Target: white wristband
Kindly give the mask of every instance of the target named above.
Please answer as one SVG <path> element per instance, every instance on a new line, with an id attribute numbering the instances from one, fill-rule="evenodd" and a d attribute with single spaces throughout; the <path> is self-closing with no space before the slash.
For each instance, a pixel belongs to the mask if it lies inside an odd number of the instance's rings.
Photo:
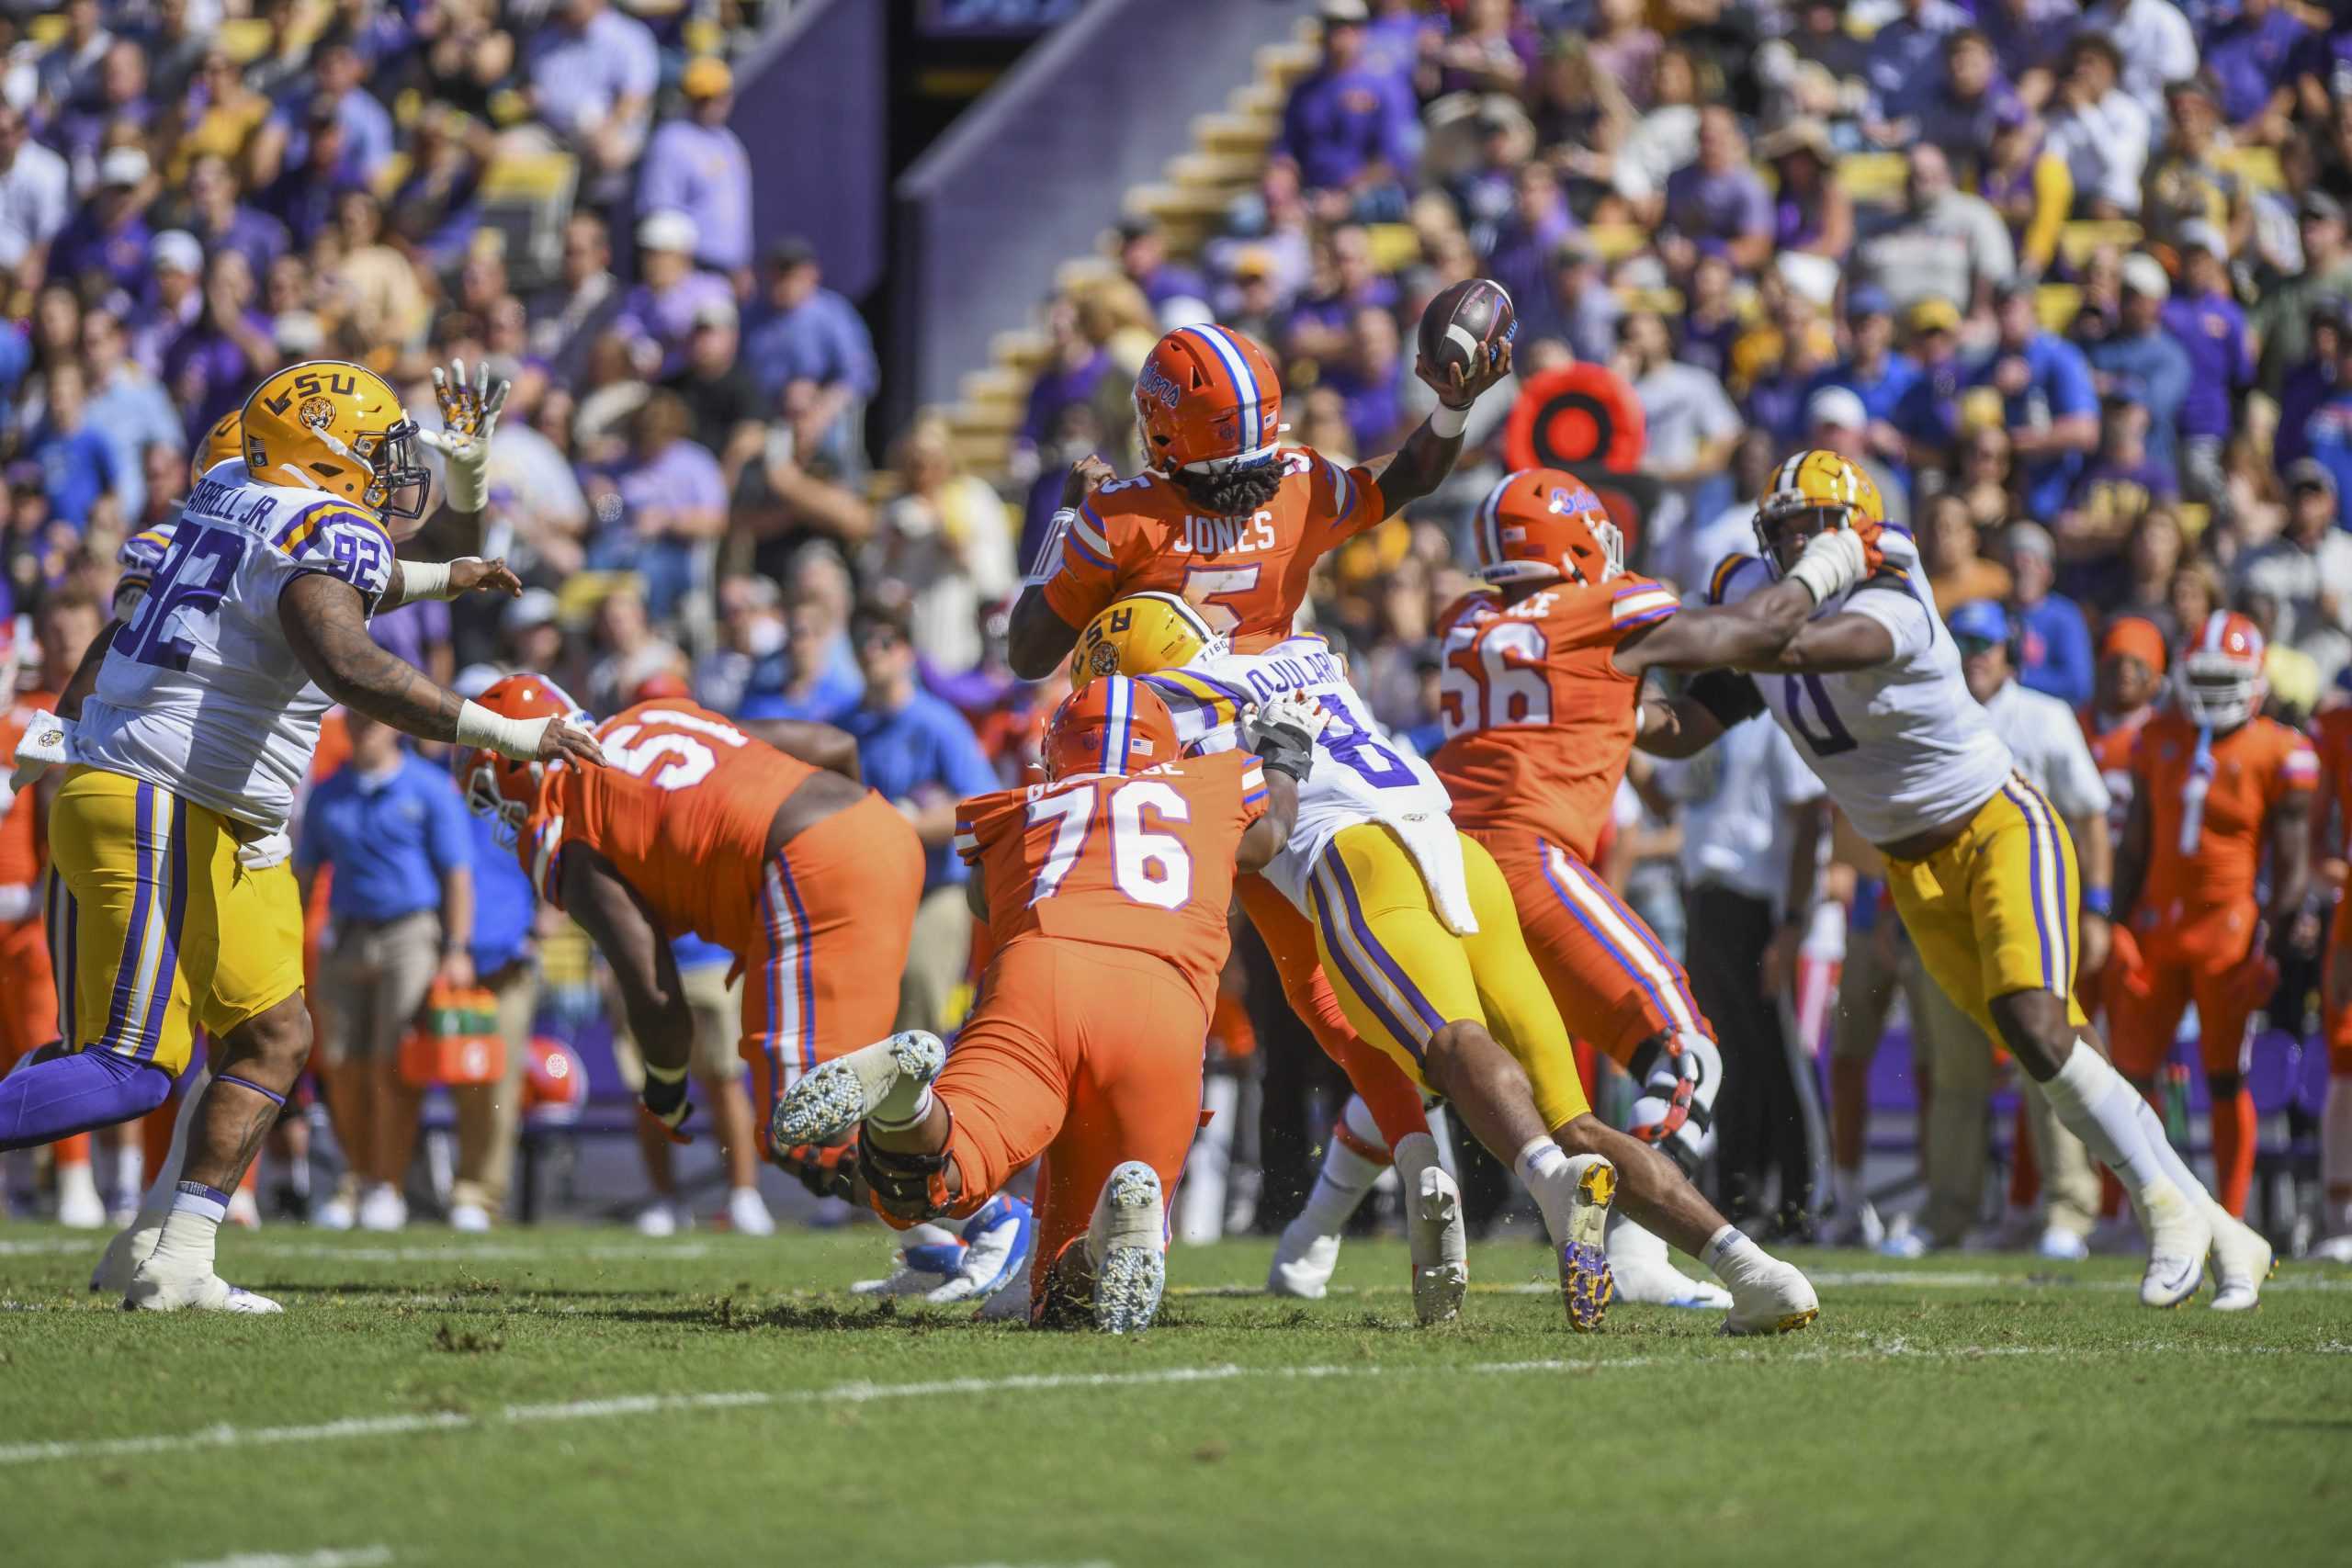
<path id="1" fill-rule="evenodd" d="M 521 721 L 502 716 L 468 698 L 463 702 L 458 719 L 456 740 L 460 745 L 487 748 L 511 759 L 527 761 L 537 760 L 537 750 L 552 716 Z"/>
<path id="2" fill-rule="evenodd" d="M 449 564 L 404 560 L 400 561 L 402 582 L 401 604 L 429 600 L 446 600 L 453 596 L 448 587 L 451 573 Z"/>
<path id="3" fill-rule="evenodd" d="M 1468 409 L 1455 409 L 1442 402 L 1429 415 L 1427 423 L 1432 433 L 1443 438 L 1461 438 L 1466 428 Z"/>

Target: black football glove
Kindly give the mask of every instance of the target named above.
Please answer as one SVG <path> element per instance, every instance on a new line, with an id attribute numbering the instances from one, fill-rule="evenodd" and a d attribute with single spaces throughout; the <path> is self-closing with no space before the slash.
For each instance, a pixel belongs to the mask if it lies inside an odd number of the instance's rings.
<path id="1" fill-rule="evenodd" d="M 666 1136 L 674 1144 L 692 1144 L 693 1134 L 682 1131 L 694 1108 L 686 1097 L 686 1068 L 661 1069 L 649 1063 L 645 1066 L 645 1079 L 639 1097 L 644 1112 L 662 1127 Z"/>

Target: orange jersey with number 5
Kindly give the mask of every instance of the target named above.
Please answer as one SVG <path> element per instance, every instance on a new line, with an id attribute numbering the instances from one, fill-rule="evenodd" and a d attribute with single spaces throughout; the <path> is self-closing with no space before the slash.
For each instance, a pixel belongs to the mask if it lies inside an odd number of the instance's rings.
<path id="1" fill-rule="evenodd" d="M 958 807 L 956 841 L 959 853 L 984 879 L 992 940 L 999 951 L 1020 939 L 1038 935 L 1154 953 L 1181 969 L 1209 1012 L 1231 946 L 1227 917 L 1241 836 L 1267 810 L 1268 791 L 1261 765 L 1249 751 L 1232 750 L 1167 763 L 1135 774 L 1089 773 L 967 799 Z"/>
<path id="2" fill-rule="evenodd" d="M 2319 761 L 2308 739 L 2298 731 L 2259 716 L 2202 748 L 2198 728 L 2181 714 L 2167 710 L 2142 728 L 2133 749 L 2133 784 L 2145 799 L 2151 824 L 2150 864 L 2140 907 L 2166 919 L 2177 911 L 2205 909 L 2254 899 L 2268 812 L 2290 792 L 2312 790 L 2319 782 Z"/>
<path id="3" fill-rule="evenodd" d="M 669 936 L 689 931 L 741 955 L 751 953 L 760 937 L 757 914 L 770 830 L 779 807 L 817 768 L 746 735 L 720 716 L 683 700 L 663 699 L 633 706 L 602 724 L 595 732 L 608 764 L 604 767 L 550 766 L 537 805 L 516 841 L 517 855 L 542 897 L 560 904 L 556 867 L 565 846 L 582 842 L 603 854 L 646 901 Z"/>
<path id="4" fill-rule="evenodd" d="M 1590 863 L 1606 829 L 1634 738 L 1638 680 L 1615 667 L 1611 653 L 1627 637 L 1676 615 L 1679 602 L 1668 589 L 1646 578 L 1627 574 L 1592 584 L 1557 582 L 1509 605 L 1492 591 L 1468 594 L 1442 619 L 1441 715 L 1446 738 L 1432 763 L 1453 800 L 1453 820 L 1465 830 L 1518 829 L 1532 832 Z"/>
<path id="5" fill-rule="evenodd" d="M 1230 635 L 1237 651 L 1257 652 L 1291 635 L 1316 560 L 1333 547 L 1380 522 L 1386 514 L 1376 479 L 1363 467 L 1343 468 L 1308 448 L 1286 448 L 1278 455 L 1286 473 L 1268 504 L 1248 516 L 1205 516 L 1164 476 L 1149 473 L 1104 484 L 1080 506 L 1058 540 L 1046 546 L 1045 599 L 1061 621 L 1080 628 L 1120 597 L 1148 590 L 1178 594 L 1198 609 L 1215 630 Z"/>

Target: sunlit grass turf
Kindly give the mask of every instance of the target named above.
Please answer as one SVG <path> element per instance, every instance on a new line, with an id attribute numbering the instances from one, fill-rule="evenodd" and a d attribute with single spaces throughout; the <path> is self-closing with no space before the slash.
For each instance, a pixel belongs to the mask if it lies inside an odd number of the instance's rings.
<path id="1" fill-rule="evenodd" d="M 1263 1278 L 1265 1243 L 1179 1251 L 1162 1325 L 1137 1341 L 1035 1335 L 952 1311 L 874 1306 L 842 1290 L 885 1260 L 881 1232 L 639 1243 L 616 1232 L 558 1229 L 470 1239 L 422 1229 L 390 1240 L 278 1230 L 223 1241 L 224 1272 L 288 1303 L 280 1319 L 124 1316 L 81 1292 L 95 1244 L 53 1229 L 0 1230 L 0 1562 L 167 1564 L 335 1550 L 352 1562 L 805 1562 L 832 1551 L 872 1565 L 1289 1562 L 2108 1562 L 2340 1561 L 2352 1471 L 2352 1271 L 2290 1266 L 2251 1317 L 2138 1308 L 2129 1259 L 2051 1269 L 2030 1259 L 1969 1254 L 1907 1268 L 1853 1254 L 1808 1254 L 1826 1307 L 1814 1330 L 1772 1343 L 1715 1338 L 1716 1315 L 1618 1306 L 1601 1336 L 1570 1336 L 1532 1245 L 1477 1248 L 1478 1290 L 1458 1326 L 1416 1329 L 1395 1244 L 1351 1244 L 1332 1298 L 1306 1304 L 1212 1292 Z"/>

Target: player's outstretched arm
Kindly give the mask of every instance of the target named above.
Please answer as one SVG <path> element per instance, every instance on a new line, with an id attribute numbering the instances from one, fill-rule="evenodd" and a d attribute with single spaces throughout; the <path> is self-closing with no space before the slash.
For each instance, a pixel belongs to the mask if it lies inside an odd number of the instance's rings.
<path id="1" fill-rule="evenodd" d="M 1286 847 L 1296 818 L 1297 785 L 1288 774 L 1269 768 L 1266 773 L 1269 797 L 1266 812 L 1250 826 L 1242 837 L 1237 855 L 1237 870 L 1254 874 L 1277 858 Z"/>
<path id="2" fill-rule="evenodd" d="M 1688 758 L 1706 749 L 1732 727 L 1763 714 L 1766 704 L 1753 679 L 1746 674 L 1721 669 L 1702 672 L 1691 681 L 1685 694 L 1670 701 L 1650 695 L 1640 699 L 1635 746 L 1647 754 L 1668 759 Z"/>
<path id="3" fill-rule="evenodd" d="M 385 593 L 379 605 L 379 613 L 424 600 L 452 600 L 472 592 L 492 592 L 516 599 L 524 590 L 521 581 L 502 558 L 489 560 L 466 555 L 442 563 L 394 560 Z"/>
<path id="4" fill-rule="evenodd" d="M 2153 819 L 2144 788 L 2134 788 L 2120 839 L 2115 849 L 2111 898 L 2112 922 L 2118 929 L 2128 928 L 2131 922 L 2144 882 L 2153 847 Z"/>
<path id="5" fill-rule="evenodd" d="M 1894 635 L 1880 620 L 1849 612 L 1806 625 L 1778 654 L 1757 661 L 1751 668 L 1767 671 L 1829 673 L 1870 668 L 1884 664 L 1895 656 Z"/>
<path id="6" fill-rule="evenodd" d="M 1470 368 L 1450 363 L 1442 377 L 1425 357 L 1417 357 L 1416 375 L 1437 392 L 1441 405 L 1412 432 L 1396 452 L 1365 464 L 1377 481 L 1384 508 L 1391 515 L 1433 492 L 1452 472 L 1461 454 L 1468 412 L 1479 395 L 1510 374 L 1512 344 L 1506 339 L 1493 346 L 1485 364 Z"/>
<path id="7" fill-rule="evenodd" d="M 736 720 L 736 727 L 755 739 L 811 765 L 836 773 L 854 783 L 863 783 L 856 739 L 846 732 L 821 723 L 786 719 Z"/>
<path id="8" fill-rule="evenodd" d="M 290 647 L 319 687 L 336 701 L 419 739 L 486 747 L 515 760 L 548 761 L 560 759 L 600 766 L 604 758 L 593 736 L 577 727 L 549 718 L 517 720 L 503 717 L 436 684 L 421 671 L 377 645 L 368 634 L 358 591 L 344 581 L 316 571 L 296 577 L 280 594 L 278 613 Z"/>
<path id="9" fill-rule="evenodd" d="M 1116 477 L 1114 468 L 1098 456 L 1091 455 L 1074 463 L 1063 480 L 1059 509 L 1012 610 L 1008 626 L 1006 658 L 1014 673 L 1026 681 L 1046 679 L 1075 648 L 1081 628 L 1066 622 L 1046 599 L 1045 583 L 1061 568 L 1065 536 L 1070 519 L 1063 515 L 1080 506 L 1095 491 Z"/>
<path id="10" fill-rule="evenodd" d="M 646 1110 L 674 1138 L 684 1141 L 680 1130 L 691 1110 L 684 1094 L 695 1023 L 670 944 L 644 898 L 593 847 L 574 841 L 565 847 L 559 873 L 562 907 L 588 933 L 611 969 L 647 1073 L 640 1097 Z"/>

